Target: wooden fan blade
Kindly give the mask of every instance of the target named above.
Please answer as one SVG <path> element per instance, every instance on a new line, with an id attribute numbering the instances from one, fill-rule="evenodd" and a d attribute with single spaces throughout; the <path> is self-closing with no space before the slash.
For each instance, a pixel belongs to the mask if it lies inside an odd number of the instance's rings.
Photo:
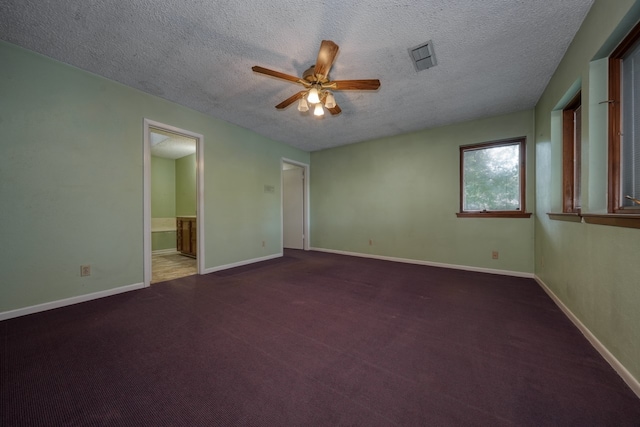
<path id="1" fill-rule="evenodd" d="M 283 109 L 287 107 L 294 102 L 300 99 L 307 92 L 305 91 L 301 91 L 288 98 L 276 106 L 275 108 L 279 109 Z"/>
<path id="2" fill-rule="evenodd" d="M 377 79 L 367 79 L 363 80 L 341 80 L 333 81 L 325 85 L 322 85 L 335 90 L 377 90 L 380 86 L 380 81 Z"/>
<path id="3" fill-rule="evenodd" d="M 283 73 L 258 66 L 252 66 L 252 71 L 271 76 L 277 78 L 289 81 L 296 83 L 300 83 L 300 78 Z"/>
<path id="4" fill-rule="evenodd" d="M 327 108 L 327 109 L 332 115 L 336 115 L 341 113 L 341 109 L 340 108 L 336 103 L 335 107 L 331 108 Z"/>
<path id="5" fill-rule="evenodd" d="M 337 44 L 332 41 L 328 40 L 323 40 L 318 54 L 314 70 L 314 75 L 320 75 L 324 77 L 328 76 L 331 67 L 334 61 L 337 54 L 339 48 Z"/>

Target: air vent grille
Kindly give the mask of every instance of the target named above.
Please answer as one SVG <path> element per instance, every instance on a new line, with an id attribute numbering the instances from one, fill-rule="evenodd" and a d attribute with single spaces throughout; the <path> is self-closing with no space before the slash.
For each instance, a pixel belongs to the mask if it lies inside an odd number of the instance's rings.
<path id="1" fill-rule="evenodd" d="M 409 52 L 414 64 L 416 71 L 420 71 L 425 70 L 432 67 L 436 65 L 436 59 L 433 47 L 432 40 L 414 48 L 409 49 Z"/>

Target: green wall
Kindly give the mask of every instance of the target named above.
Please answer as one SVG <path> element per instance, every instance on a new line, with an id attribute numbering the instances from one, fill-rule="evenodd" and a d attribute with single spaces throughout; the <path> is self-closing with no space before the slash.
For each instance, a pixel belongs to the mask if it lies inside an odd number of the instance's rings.
<path id="1" fill-rule="evenodd" d="M 145 118 L 204 135 L 204 199 L 205 269 L 277 254 L 281 251 L 280 161 L 281 156 L 309 164 L 309 154 L 231 124 L 47 58 L 5 42 L 0 43 L 0 199 L 12 202 L 0 204 L 0 238 L 4 249 L 0 258 L 0 313 L 44 303 L 143 283 L 143 122 Z M 81 264 L 91 264 L 92 273 L 90 277 L 79 277 Z M 264 193 L 264 185 L 274 185 L 275 193 Z"/>
<path id="2" fill-rule="evenodd" d="M 152 156 L 151 159 L 151 218 L 165 218 L 176 217 L 177 184 L 176 183 L 176 160 Z"/>
<path id="3" fill-rule="evenodd" d="M 152 248 L 152 251 L 157 251 L 171 249 L 176 249 L 176 231 L 165 231 L 163 232 L 152 232 L 152 240 L 151 244 Z"/>
<path id="4" fill-rule="evenodd" d="M 561 211 L 562 160 L 561 122 L 558 113 L 576 86 L 582 90 L 582 166 L 583 212 L 606 213 L 607 169 L 607 105 L 599 103 L 608 99 L 606 82 L 607 66 L 606 57 L 640 17 L 638 2 L 627 0 L 608 1 L 596 0 L 593 6 L 536 107 L 536 127 L 537 199 L 535 244 L 536 274 L 636 379 L 640 379 L 640 265 L 638 258 L 640 251 L 640 230 L 625 228 L 550 220 L 545 213 Z"/>
<path id="5" fill-rule="evenodd" d="M 533 219 L 457 218 L 455 214 L 459 209 L 459 146 L 468 144 L 521 136 L 527 136 L 527 209 L 530 213 L 534 207 L 534 177 L 533 110 L 474 121 L 315 152 L 311 153 L 311 241 L 313 247 L 334 250 L 439 263 L 533 274 Z M 495 260 L 490 256 L 495 249 L 500 253 L 499 259 Z"/>
<path id="6" fill-rule="evenodd" d="M 175 184 L 175 198 L 176 216 L 189 216 L 196 215 L 197 211 L 196 178 L 196 154 L 192 154 L 175 160 L 175 171 L 176 175 Z"/>
<path id="7" fill-rule="evenodd" d="M 151 218 L 176 218 L 176 160 L 152 156 L 151 159 Z M 176 232 L 172 231 L 154 232 L 153 221 L 152 222 L 152 230 L 151 241 L 152 251 L 171 249 L 176 249 Z"/>
<path id="8" fill-rule="evenodd" d="M 197 214 L 196 173 L 196 153 L 175 160 L 153 156 L 151 158 L 151 218 L 174 218 L 178 216 L 191 216 Z M 176 231 L 153 232 L 153 224 L 152 223 L 152 251 L 176 248 Z"/>

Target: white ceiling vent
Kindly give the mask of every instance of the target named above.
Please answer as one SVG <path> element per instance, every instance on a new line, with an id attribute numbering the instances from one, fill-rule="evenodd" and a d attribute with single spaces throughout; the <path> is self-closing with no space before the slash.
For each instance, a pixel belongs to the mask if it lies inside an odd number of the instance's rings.
<path id="1" fill-rule="evenodd" d="M 414 48 L 409 49 L 410 55 L 415 65 L 416 71 L 421 71 L 432 67 L 436 65 L 436 60 L 432 42 L 433 41 L 429 41 L 421 45 Z"/>

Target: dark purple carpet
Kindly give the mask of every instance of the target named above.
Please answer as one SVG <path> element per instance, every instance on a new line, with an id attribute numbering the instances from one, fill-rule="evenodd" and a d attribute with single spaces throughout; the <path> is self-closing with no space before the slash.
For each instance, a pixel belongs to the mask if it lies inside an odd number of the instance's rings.
<path id="1" fill-rule="evenodd" d="M 533 280 L 372 260 L 314 252 L 286 251 L 283 258 L 204 276 L 194 276 L 157 284 L 150 288 L 15 319 L 0 322 L 1 426 L 50 426 L 145 426 L 469 426 L 640 426 L 640 401 Z"/>

